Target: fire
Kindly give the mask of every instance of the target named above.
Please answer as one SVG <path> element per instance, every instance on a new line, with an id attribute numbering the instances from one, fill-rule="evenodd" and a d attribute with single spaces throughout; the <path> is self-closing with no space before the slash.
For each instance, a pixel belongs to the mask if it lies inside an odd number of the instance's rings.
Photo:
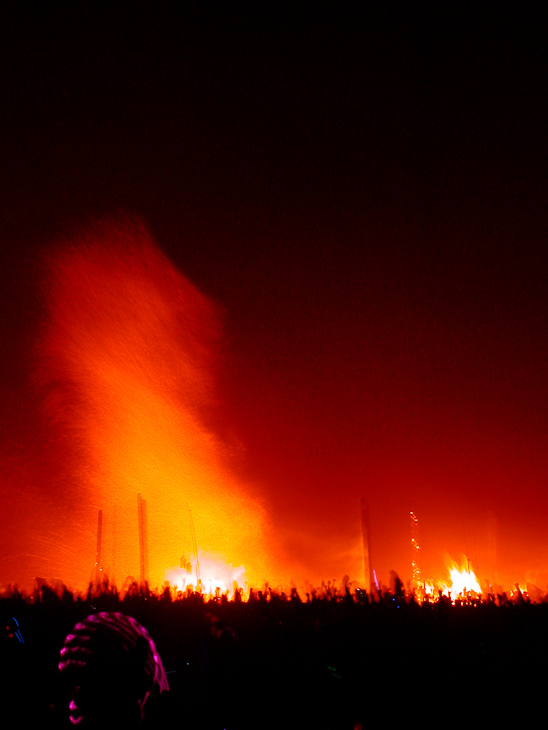
<path id="1" fill-rule="evenodd" d="M 477 597 L 481 596 L 483 592 L 467 558 L 462 555 L 460 563 L 447 556 L 446 561 L 447 570 L 449 574 L 449 578 L 444 580 L 424 580 L 419 586 L 416 592 L 418 600 L 436 601 L 440 594 L 449 598 L 453 601 L 460 597 Z"/>
<path id="2" fill-rule="evenodd" d="M 450 568 L 450 576 L 451 584 L 450 593 L 452 600 L 456 599 L 460 595 L 466 595 L 469 593 L 475 593 L 479 596 L 482 592 L 482 591 L 474 573 L 469 566 L 465 567 L 462 563 L 460 567 L 456 564 Z"/>
<path id="3" fill-rule="evenodd" d="M 166 572 L 166 580 L 178 591 L 186 592 L 189 588 L 194 590 L 198 589 L 207 596 L 213 596 L 228 593 L 231 599 L 234 594 L 235 584 L 240 588 L 244 587 L 246 580 L 245 567 L 241 566 L 235 568 L 231 565 L 211 557 L 199 555 L 199 580 L 195 561 L 191 562 L 190 570 L 180 567 L 172 568 Z"/>
<path id="4" fill-rule="evenodd" d="M 46 314 L 38 351 L 36 380 L 57 458 L 64 471 L 65 490 L 58 502 L 64 504 L 63 539 L 71 548 L 71 559 L 63 561 L 54 541 L 43 557 L 47 569 L 79 585 L 86 584 L 95 558 L 97 509 L 104 510 L 102 569 L 120 583 L 129 575 L 139 576 L 137 493 L 146 501 L 149 578 L 152 586 L 162 584 L 167 566 L 177 564 L 182 553 L 191 553 L 194 540 L 203 556 L 219 556 L 217 567 L 201 556 L 202 583 L 231 588 L 233 580 L 243 580 L 241 570 L 228 567 L 243 564 L 249 579 L 259 583 L 269 575 L 270 531 L 266 512 L 251 488 L 233 473 L 224 446 L 214 432 L 215 358 L 220 331 L 217 307 L 170 263 L 139 224 L 100 225 L 49 255 L 45 288 Z M 194 521 L 191 531 L 187 517 L 191 508 Z"/>
<path id="5" fill-rule="evenodd" d="M 478 596 L 482 595 L 482 590 L 474 572 L 470 566 L 469 560 L 462 555 L 460 563 L 452 559 L 448 556 L 446 560 L 446 565 L 449 575 L 449 580 L 437 582 L 433 581 L 426 581 L 424 585 L 424 593 L 431 599 L 436 598 L 440 591 L 445 596 L 451 598 L 453 601 L 460 597 L 466 597 L 471 595 Z"/>

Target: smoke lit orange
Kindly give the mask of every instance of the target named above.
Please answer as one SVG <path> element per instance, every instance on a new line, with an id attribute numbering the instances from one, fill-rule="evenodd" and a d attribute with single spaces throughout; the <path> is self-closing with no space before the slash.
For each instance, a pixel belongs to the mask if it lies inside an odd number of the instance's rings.
<path id="1" fill-rule="evenodd" d="M 193 543 L 188 514 L 191 509 L 199 553 L 205 565 L 218 563 L 233 567 L 235 576 L 256 582 L 272 575 L 268 560 L 268 526 L 265 511 L 249 488 L 240 483 L 230 469 L 222 443 L 204 423 L 212 403 L 214 354 L 220 324 L 215 305 L 168 261 L 142 226 L 126 223 L 97 225 L 92 231 L 59 248 L 48 258 L 46 288 L 47 313 L 39 346 L 38 383 L 45 396 L 45 412 L 60 452 L 70 471 L 73 488 L 74 525 L 67 519 L 67 537 L 78 544 L 77 554 L 64 564 L 56 555 L 53 563 L 61 575 L 88 579 L 95 556 L 95 530 L 98 509 L 103 509 L 102 567 L 120 583 L 127 575 L 139 576 L 137 494 L 141 493 L 147 504 L 149 579 L 154 586 L 162 583 L 170 569 L 178 567 L 182 556 L 189 554 Z"/>

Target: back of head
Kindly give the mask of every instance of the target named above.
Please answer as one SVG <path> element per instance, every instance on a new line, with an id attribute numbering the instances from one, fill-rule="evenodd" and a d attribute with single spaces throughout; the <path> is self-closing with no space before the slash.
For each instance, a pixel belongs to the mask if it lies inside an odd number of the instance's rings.
<path id="1" fill-rule="evenodd" d="M 75 626 L 73 632 L 67 636 L 62 650 L 59 668 L 68 681 L 71 689 L 70 718 L 72 723 L 91 728 L 123 727 L 128 729 L 143 722 L 155 696 L 169 689 L 166 674 L 157 650 L 147 631 L 134 619 L 119 613 L 97 613 L 89 616 Z"/>

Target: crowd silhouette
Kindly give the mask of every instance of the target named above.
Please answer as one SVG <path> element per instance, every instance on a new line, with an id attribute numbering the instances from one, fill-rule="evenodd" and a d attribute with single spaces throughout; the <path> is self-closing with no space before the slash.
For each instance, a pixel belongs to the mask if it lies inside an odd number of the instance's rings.
<path id="1" fill-rule="evenodd" d="M 454 602 L 446 597 L 420 602 L 396 580 L 393 588 L 372 595 L 343 581 L 340 589 L 331 582 L 301 594 L 294 587 L 286 593 L 268 586 L 245 594 L 236 585 L 231 596 L 218 590 L 210 597 L 194 591 L 178 592 L 166 585 L 159 592 L 131 581 L 122 593 L 106 581 L 80 596 L 63 586 L 37 581 L 34 592 L 26 595 L 11 587 L 0 596 L 3 717 L 17 716 L 23 726 L 67 728 L 77 725 L 90 728 L 177 727 L 222 729 L 256 727 L 364 728 L 371 723 L 446 722 L 452 717 L 461 722 L 505 722 L 512 717 L 525 719 L 542 693 L 548 634 L 548 602 L 531 600 L 522 593 L 464 597 Z"/>

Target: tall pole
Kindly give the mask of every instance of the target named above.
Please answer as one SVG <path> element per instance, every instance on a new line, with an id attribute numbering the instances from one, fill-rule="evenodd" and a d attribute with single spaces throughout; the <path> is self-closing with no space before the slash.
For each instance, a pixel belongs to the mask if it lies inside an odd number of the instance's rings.
<path id="1" fill-rule="evenodd" d="M 117 546 L 117 517 L 118 517 L 116 504 L 113 509 L 112 530 L 112 566 L 111 577 L 110 575 L 112 585 L 116 585 L 116 562 L 117 556 L 116 552 Z"/>
<path id="2" fill-rule="evenodd" d="M 101 562 L 102 558 L 101 554 L 102 548 L 102 510 L 98 510 L 97 540 L 96 552 L 95 571 L 95 583 L 97 587 L 101 581 L 101 575 L 102 569 Z"/>
<path id="3" fill-rule="evenodd" d="M 145 510 L 144 501 L 139 492 L 137 496 L 138 508 L 139 541 L 140 567 L 140 585 L 145 585 L 146 577 L 145 565 L 146 561 L 145 556 L 145 519 L 144 514 Z"/>
<path id="4" fill-rule="evenodd" d="M 191 529 L 193 550 L 195 558 L 196 569 L 197 591 L 201 591 L 201 581 L 199 565 L 198 552 L 196 536 L 194 526 L 192 515 L 190 508 L 189 509 L 189 516 Z"/>
<path id="5" fill-rule="evenodd" d="M 145 581 L 148 581 L 149 577 L 149 551 L 148 528 L 148 517 L 147 502 L 144 498 L 142 501 L 142 510 L 143 532 L 144 560 L 144 571 Z"/>
<path id="6" fill-rule="evenodd" d="M 419 553 L 420 547 L 419 543 L 418 524 L 418 519 L 414 513 L 415 512 L 410 512 L 411 528 L 411 542 L 412 556 L 411 560 L 412 574 L 412 583 L 411 583 L 413 590 L 418 590 L 420 586 L 420 582 Z"/>
<path id="7" fill-rule="evenodd" d="M 361 500 L 361 516 L 362 532 L 363 548 L 364 568 L 365 588 L 370 595 L 371 593 L 374 582 L 371 561 L 371 543 L 370 516 L 369 507 L 363 497 Z"/>

